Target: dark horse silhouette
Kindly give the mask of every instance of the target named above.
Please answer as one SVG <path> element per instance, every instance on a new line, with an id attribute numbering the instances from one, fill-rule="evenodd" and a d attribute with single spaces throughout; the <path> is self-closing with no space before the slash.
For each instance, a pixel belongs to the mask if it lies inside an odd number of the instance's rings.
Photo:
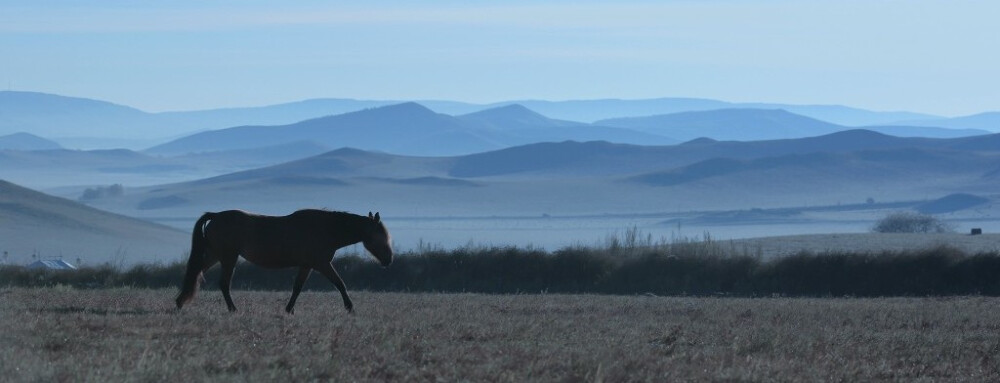
<path id="1" fill-rule="evenodd" d="M 192 236 L 192 246 L 182 289 L 175 301 L 178 309 L 193 298 L 197 290 L 203 272 L 220 262 L 222 266 L 220 287 L 229 311 L 237 311 L 231 298 L 230 287 L 238 257 L 242 256 L 251 263 L 266 268 L 300 268 L 285 312 L 293 313 L 295 301 L 312 270 L 318 271 L 334 284 L 342 296 L 346 310 L 353 311 L 353 305 L 344 283 L 331 263 L 337 249 L 359 242 L 385 266 L 390 266 L 393 256 L 389 234 L 378 214 L 364 216 L 341 212 L 309 209 L 297 211 L 289 215 L 280 217 L 260 215 L 234 210 L 203 214 L 195 223 Z"/>

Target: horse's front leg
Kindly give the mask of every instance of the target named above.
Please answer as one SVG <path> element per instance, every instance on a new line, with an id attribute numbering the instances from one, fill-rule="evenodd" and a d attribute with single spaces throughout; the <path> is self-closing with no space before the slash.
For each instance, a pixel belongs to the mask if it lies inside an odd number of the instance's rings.
<path id="1" fill-rule="evenodd" d="M 286 307 L 286 312 L 290 314 L 294 314 L 294 306 L 297 298 L 300 293 L 302 288 L 304 284 L 308 278 L 312 270 L 310 267 L 301 267 L 299 271 L 294 284 L 293 289 L 292 295 Z"/>
<path id="2" fill-rule="evenodd" d="M 341 278 L 334 268 L 332 263 L 326 263 L 321 266 L 316 267 L 316 270 L 323 275 L 335 285 L 341 294 L 344 302 L 345 307 L 349 312 L 353 312 L 353 304 L 346 290 L 346 286 Z"/>

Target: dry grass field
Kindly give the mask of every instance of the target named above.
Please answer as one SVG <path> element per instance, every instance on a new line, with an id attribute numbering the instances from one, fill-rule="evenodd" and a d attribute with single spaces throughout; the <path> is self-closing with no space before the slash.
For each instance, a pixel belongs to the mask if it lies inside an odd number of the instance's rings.
<path id="1" fill-rule="evenodd" d="M 4 288 L 0 292 L 0 375 L 7 381 L 479 381 L 880 381 L 997 381 L 1000 377 L 1000 299 L 978 297 L 847 299 L 760 299 L 577 295 L 513 295 L 354 293 L 356 313 L 347 314 L 335 293 L 305 292 L 299 299 L 295 316 L 282 311 L 288 292 L 233 292 L 240 312 L 228 314 L 218 291 L 203 291 L 192 305 L 179 312 L 172 307 L 173 290 L 114 289 L 98 290 Z"/>
<path id="2" fill-rule="evenodd" d="M 739 250 L 746 249 L 751 252 L 758 252 L 767 258 L 781 257 L 804 251 L 816 253 L 833 252 L 853 252 L 914 251 L 942 246 L 948 246 L 970 254 L 993 252 L 1000 250 L 1000 234 L 971 235 L 959 233 L 841 233 L 839 234 L 815 234 L 751 238 L 720 242 Z"/>

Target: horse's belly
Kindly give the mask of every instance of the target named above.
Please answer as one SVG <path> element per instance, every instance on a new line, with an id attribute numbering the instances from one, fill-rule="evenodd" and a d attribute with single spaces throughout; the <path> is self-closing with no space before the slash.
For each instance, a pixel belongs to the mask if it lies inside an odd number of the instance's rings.
<path id="1" fill-rule="evenodd" d="M 302 261 L 293 257 L 289 257 L 284 254 L 273 252 L 249 251 L 244 251 L 242 255 L 248 261 L 255 265 L 266 268 L 284 268 L 304 265 Z"/>

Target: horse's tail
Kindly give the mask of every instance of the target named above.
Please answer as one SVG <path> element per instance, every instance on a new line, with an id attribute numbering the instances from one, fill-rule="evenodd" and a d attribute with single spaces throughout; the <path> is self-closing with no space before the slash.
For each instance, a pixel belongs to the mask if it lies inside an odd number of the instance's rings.
<path id="1" fill-rule="evenodd" d="M 184 279 L 180 294 L 176 299 L 177 308 L 179 309 L 193 298 L 198 289 L 199 282 L 202 276 L 202 270 L 204 266 L 205 253 L 207 249 L 207 243 L 204 233 L 204 228 L 207 222 L 214 217 L 215 213 L 204 213 L 195 223 L 192 234 L 192 244 L 190 254 Z"/>

